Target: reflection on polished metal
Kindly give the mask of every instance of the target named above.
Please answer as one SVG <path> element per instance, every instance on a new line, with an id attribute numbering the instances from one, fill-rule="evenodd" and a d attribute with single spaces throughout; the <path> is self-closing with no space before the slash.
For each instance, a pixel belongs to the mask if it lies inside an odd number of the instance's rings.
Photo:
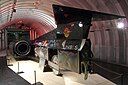
<path id="1" fill-rule="evenodd" d="M 56 64 L 59 64 L 58 56 L 56 55 L 55 54 L 52 58 L 52 62 Z M 53 68 L 52 67 L 53 72 L 55 75 L 59 75 L 60 73 L 60 71 Z"/>
<path id="2" fill-rule="evenodd" d="M 84 79 L 87 79 L 88 77 L 88 73 L 90 72 L 91 74 L 92 70 L 92 65 L 91 61 L 93 56 L 93 54 L 91 50 L 91 43 L 90 39 L 88 39 L 89 30 L 92 24 L 91 25 L 91 21 L 111 20 L 113 19 L 124 18 L 124 16 L 115 15 L 111 14 L 103 13 L 94 11 L 79 9 L 68 7 L 61 6 L 57 5 L 53 5 L 53 10 L 55 17 L 56 23 L 57 21 L 57 26 L 58 28 L 48 33 L 43 35 L 43 36 L 36 39 L 35 41 L 41 41 L 48 40 L 48 45 L 46 50 L 47 52 L 47 56 L 46 60 L 48 61 L 48 65 L 52 68 L 54 73 L 57 74 L 63 70 L 69 70 L 80 74 L 83 73 L 84 73 Z M 79 21 L 80 22 L 80 20 L 83 25 L 82 27 L 78 26 Z"/>
<path id="3" fill-rule="evenodd" d="M 39 66 L 42 71 L 44 71 L 45 63 L 45 51 L 44 53 L 45 49 L 44 48 L 40 46 L 41 47 L 35 47 L 34 51 L 35 49 L 35 53 L 36 57 L 39 57 Z"/>
<path id="4" fill-rule="evenodd" d="M 91 59 L 92 61 L 93 54 L 91 50 L 91 42 L 88 38 L 89 31 L 92 24 L 91 25 L 91 21 L 96 21 L 109 20 L 121 18 L 124 18 L 124 16 L 115 15 L 111 14 L 104 13 L 93 11 L 80 9 L 68 7 L 56 5 L 53 5 L 53 10 L 55 17 L 56 23 L 58 28 L 50 32 L 45 34 L 41 37 L 38 38 L 34 41 L 41 41 L 48 40 L 48 45 L 45 50 L 46 50 L 44 54 L 48 54 L 47 55 L 45 59 L 48 61 L 48 65 L 52 68 L 55 73 L 61 72 L 63 70 L 69 70 L 80 74 L 83 73 L 84 73 L 84 79 L 87 79 L 88 77 L 88 73 L 91 73 L 92 71 L 92 64 Z M 79 21 L 80 22 L 80 20 L 83 25 L 82 27 L 78 26 Z"/>

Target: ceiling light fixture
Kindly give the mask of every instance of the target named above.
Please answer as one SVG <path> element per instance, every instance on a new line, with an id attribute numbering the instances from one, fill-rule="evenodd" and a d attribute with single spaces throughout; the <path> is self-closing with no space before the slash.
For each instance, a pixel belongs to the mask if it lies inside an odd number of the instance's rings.
<path id="1" fill-rule="evenodd" d="M 124 23 L 122 22 L 118 22 L 117 24 L 117 28 L 122 29 L 124 28 Z"/>
<path id="2" fill-rule="evenodd" d="M 78 27 L 83 27 L 83 23 L 81 22 L 80 21 L 78 25 L 80 26 Z"/>

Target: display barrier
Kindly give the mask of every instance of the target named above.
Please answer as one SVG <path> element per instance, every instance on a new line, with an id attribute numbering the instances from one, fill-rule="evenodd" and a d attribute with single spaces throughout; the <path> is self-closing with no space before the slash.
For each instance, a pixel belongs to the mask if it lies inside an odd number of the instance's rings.
<path id="1" fill-rule="evenodd" d="M 5 51 L 1 51 L 0 54 L 0 69 L 7 67 L 7 62 L 6 55 Z"/>
<path id="2" fill-rule="evenodd" d="M 107 69 L 108 68 L 103 67 L 100 65 L 94 62 L 92 62 L 93 64 L 93 73 L 97 73 L 102 76 L 113 82 L 117 85 L 125 85 L 124 83 L 124 79 L 123 76 L 125 75 L 121 74 L 120 74 L 111 70 Z M 102 84 L 100 85 L 103 85 L 107 83 L 108 82 L 102 82 Z M 98 85 L 99 85 L 99 84 L 98 83 Z"/>

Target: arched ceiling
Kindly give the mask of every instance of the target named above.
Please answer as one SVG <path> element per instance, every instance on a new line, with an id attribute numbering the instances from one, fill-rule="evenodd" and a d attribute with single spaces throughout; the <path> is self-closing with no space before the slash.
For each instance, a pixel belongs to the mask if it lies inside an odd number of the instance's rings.
<path id="1" fill-rule="evenodd" d="M 66 6 L 78 8 L 85 9 L 93 10 L 103 12 L 115 14 L 121 15 L 125 15 L 127 14 L 122 8 L 118 0 L 0 0 L 0 27 L 1 29 L 7 26 L 17 22 L 19 21 L 23 21 L 26 24 L 31 24 L 31 28 L 38 29 L 39 32 L 42 31 L 41 33 L 43 34 L 46 33 L 51 30 L 55 28 L 56 28 L 56 26 L 55 22 L 52 8 L 52 4 L 56 4 Z M 120 0 L 126 2 L 128 1 L 122 0 Z M 97 23 L 94 25 L 97 26 Z M 101 24 L 104 25 L 104 23 Z M 128 6 L 128 3 L 126 3 L 127 4 Z"/>

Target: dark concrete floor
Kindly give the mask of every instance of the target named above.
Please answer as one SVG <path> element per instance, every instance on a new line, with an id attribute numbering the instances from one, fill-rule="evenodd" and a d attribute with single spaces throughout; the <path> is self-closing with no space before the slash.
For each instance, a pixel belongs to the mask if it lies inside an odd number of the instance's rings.
<path id="1" fill-rule="evenodd" d="M 21 77 L 16 73 L 9 68 L 8 69 L 6 55 L 6 51 L 1 51 L 0 54 L 0 85 L 31 85 L 31 84 Z"/>
<path id="2" fill-rule="evenodd" d="M 9 68 L 8 67 L 6 68 L 0 69 L 0 85 L 32 85 L 24 79 L 14 72 Z"/>
<path id="3" fill-rule="evenodd" d="M 99 74 L 104 77 L 110 80 L 118 85 L 128 85 L 128 67 L 120 65 L 110 63 L 99 61 L 95 61 L 94 59 L 93 64 L 93 68 L 94 72 Z"/>

